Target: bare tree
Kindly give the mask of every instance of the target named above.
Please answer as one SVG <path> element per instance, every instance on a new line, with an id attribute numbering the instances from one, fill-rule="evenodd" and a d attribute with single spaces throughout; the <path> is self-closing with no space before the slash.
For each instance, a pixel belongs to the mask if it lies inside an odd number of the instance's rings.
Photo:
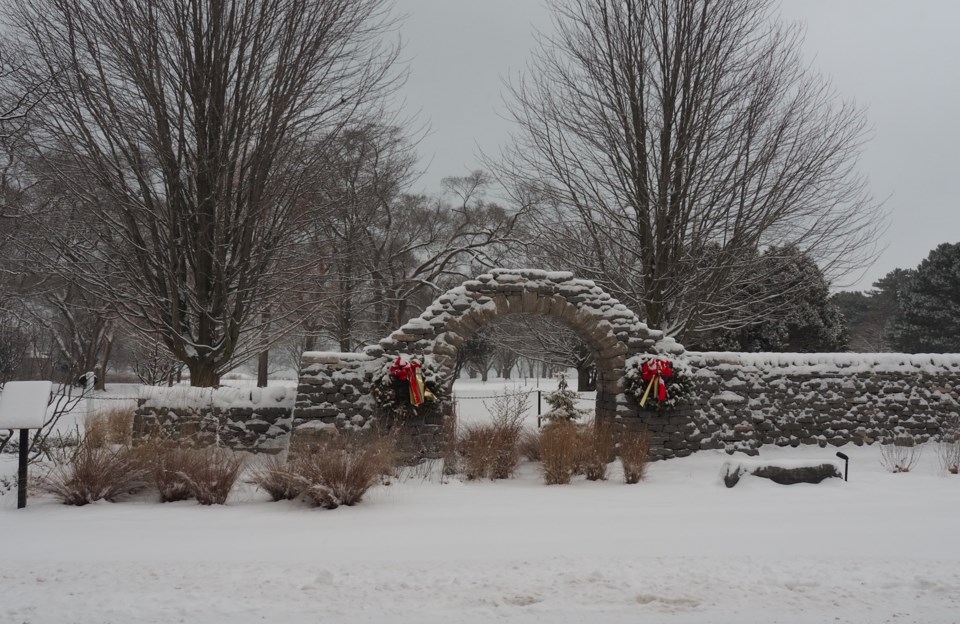
<path id="1" fill-rule="evenodd" d="M 49 91 L 36 107 L 34 141 L 49 175 L 65 185 L 92 225 L 78 232 L 46 231 L 50 243 L 40 260 L 101 299 L 114 303 L 122 317 L 148 336 L 159 335 L 166 348 L 190 369 L 192 385 L 214 385 L 222 371 L 262 349 L 262 340 L 280 336 L 317 304 L 316 297 L 302 297 L 303 279 L 319 261 L 302 236 L 322 208 L 306 201 L 304 187 L 318 161 L 316 142 L 335 138 L 346 124 L 375 108 L 396 80 L 390 69 L 399 51 L 382 37 L 392 24 L 386 0 L 145 0 L 133 3 L 117 0 L 7 0 L 6 46 L 24 49 L 24 63 L 14 86 L 47 82 Z M 269 328 L 262 322 L 264 309 L 271 311 Z"/>
<path id="2" fill-rule="evenodd" d="M 769 0 L 562 0 L 555 7 L 555 34 L 543 35 L 528 72 L 512 83 L 510 112 L 519 130 L 499 169 L 505 184 L 519 197 L 538 198 L 539 253 L 547 262 L 600 282 L 652 324 L 681 339 L 694 332 L 722 328 L 732 329 L 754 321 L 760 301 L 745 286 L 757 277 L 752 257 L 769 246 L 798 247 L 833 279 L 863 265 L 874 252 L 873 243 L 883 220 L 855 166 L 866 131 L 862 111 L 840 99 L 828 83 L 807 68 L 799 56 L 801 29 L 774 21 Z M 764 313 L 777 314 L 773 304 Z"/>

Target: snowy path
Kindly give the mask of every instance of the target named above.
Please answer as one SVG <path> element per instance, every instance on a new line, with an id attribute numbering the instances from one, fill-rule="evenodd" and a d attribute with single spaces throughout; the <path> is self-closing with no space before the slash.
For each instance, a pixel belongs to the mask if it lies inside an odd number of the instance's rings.
<path id="1" fill-rule="evenodd" d="M 189 502 L 163 505 L 143 500 L 69 508 L 35 496 L 26 510 L 16 511 L 14 493 L 0 496 L 0 624 L 164 624 L 178 622 L 213 624 L 350 622 L 485 623 L 490 621 L 572 623 L 651 622 L 673 624 L 744 623 L 960 624 L 960 477 L 941 476 L 931 447 L 911 474 L 893 475 L 881 471 L 878 448 L 843 447 L 852 458 L 850 484 L 834 480 L 818 485 L 780 486 L 752 477 L 727 490 L 718 476 L 726 454 L 711 452 L 652 465 L 646 483 L 624 486 L 615 467 L 608 482 L 545 487 L 532 463 L 524 465 L 516 479 L 491 484 L 408 480 L 373 490 L 359 507 L 325 511 L 294 503 L 267 503 L 263 494 L 243 487 L 226 507 L 204 508 Z M 536 392 L 534 384 L 463 381 L 455 388 L 462 397 L 492 397 L 509 389 Z M 836 449 L 762 449 L 763 459 L 832 459 Z M 462 423 L 487 419 L 482 398 L 463 399 L 460 409 Z M 14 474 L 15 457 L 0 455 L 0 477 Z M 135 388 L 117 387 L 105 396 L 126 396 Z M 537 419 L 534 393 L 527 422 Z M 82 408 L 64 427 L 82 422 Z"/>
<path id="2" fill-rule="evenodd" d="M 0 575 L 0 621 L 35 624 L 106 622 L 121 624 L 187 622 L 244 624 L 250 622 L 656 622 L 679 623 L 738 622 L 960 623 L 960 479 L 937 474 L 934 454 L 928 451 L 913 473 L 893 476 L 880 470 L 878 448 L 849 448 L 852 481 L 786 487 L 749 477 L 728 491 L 717 476 L 725 455 L 712 452 L 653 465 L 648 481 L 633 487 L 612 481 L 547 487 L 538 482 L 535 465 L 525 465 L 517 479 L 494 483 L 441 483 L 411 480 L 375 490 L 361 506 L 325 512 L 295 503 L 266 503 L 260 493 L 242 490 L 227 508 L 133 502 L 67 508 L 36 497 L 26 511 L 13 510 L 13 496 L 0 497 L 0 532 L 4 537 Z M 834 449 L 763 449 L 765 458 L 830 458 Z"/>

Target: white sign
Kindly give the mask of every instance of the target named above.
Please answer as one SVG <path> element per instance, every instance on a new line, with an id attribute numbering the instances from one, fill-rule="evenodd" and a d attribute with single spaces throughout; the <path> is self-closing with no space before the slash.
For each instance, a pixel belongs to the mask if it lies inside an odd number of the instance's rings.
<path id="1" fill-rule="evenodd" d="M 0 393 L 0 430 L 9 429 L 38 429 L 42 427 L 45 421 L 52 390 L 52 381 L 20 381 L 18 382 L 7 382 Z"/>

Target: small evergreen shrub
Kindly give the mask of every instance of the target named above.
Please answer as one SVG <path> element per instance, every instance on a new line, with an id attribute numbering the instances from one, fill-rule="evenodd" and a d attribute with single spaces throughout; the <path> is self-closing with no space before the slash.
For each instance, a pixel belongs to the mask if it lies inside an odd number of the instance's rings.
<path id="1" fill-rule="evenodd" d="M 545 400 L 551 409 L 542 415 L 544 420 L 555 422 L 573 422 L 588 414 L 589 410 L 583 409 L 576 407 L 576 400 L 579 398 L 576 392 L 569 390 L 565 377 L 561 374 L 559 380 L 557 391 L 544 395 Z"/>

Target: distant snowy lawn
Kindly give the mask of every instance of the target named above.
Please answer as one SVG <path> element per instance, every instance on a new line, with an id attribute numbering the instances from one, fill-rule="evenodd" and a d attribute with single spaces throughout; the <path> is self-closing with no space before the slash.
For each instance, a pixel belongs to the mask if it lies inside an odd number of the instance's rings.
<path id="1" fill-rule="evenodd" d="M 544 487 L 535 464 L 524 464 L 515 480 L 476 483 L 406 480 L 373 490 L 358 507 L 324 511 L 296 503 L 268 503 L 264 494 L 245 487 L 226 506 L 205 508 L 189 502 L 164 505 L 142 501 L 69 508 L 35 496 L 26 510 L 17 511 L 13 494 L 0 497 L 0 623 L 194 623 L 215 624 L 348 622 L 485 623 L 489 622 L 846 623 L 955 623 L 960 621 L 960 477 L 939 475 L 934 449 L 929 446 L 913 473 L 893 475 L 881 471 L 878 448 L 845 446 L 842 450 L 851 456 L 850 483 L 832 478 L 818 485 L 779 486 L 764 479 L 746 478 L 734 489 L 725 488 L 719 475 L 727 454 L 709 451 L 652 465 L 645 483 L 624 486 L 615 463 L 609 482 Z M 833 460 L 836 448 L 763 448 L 763 460 Z M 497 394 L 503 382 L 457 384 L 457 392 Z M 484 418 L 482 400 L 463 400 L 460 412 L 464 420 Z M 13 474 L 14 457 L 0 457 L 0 475 Z"/>

